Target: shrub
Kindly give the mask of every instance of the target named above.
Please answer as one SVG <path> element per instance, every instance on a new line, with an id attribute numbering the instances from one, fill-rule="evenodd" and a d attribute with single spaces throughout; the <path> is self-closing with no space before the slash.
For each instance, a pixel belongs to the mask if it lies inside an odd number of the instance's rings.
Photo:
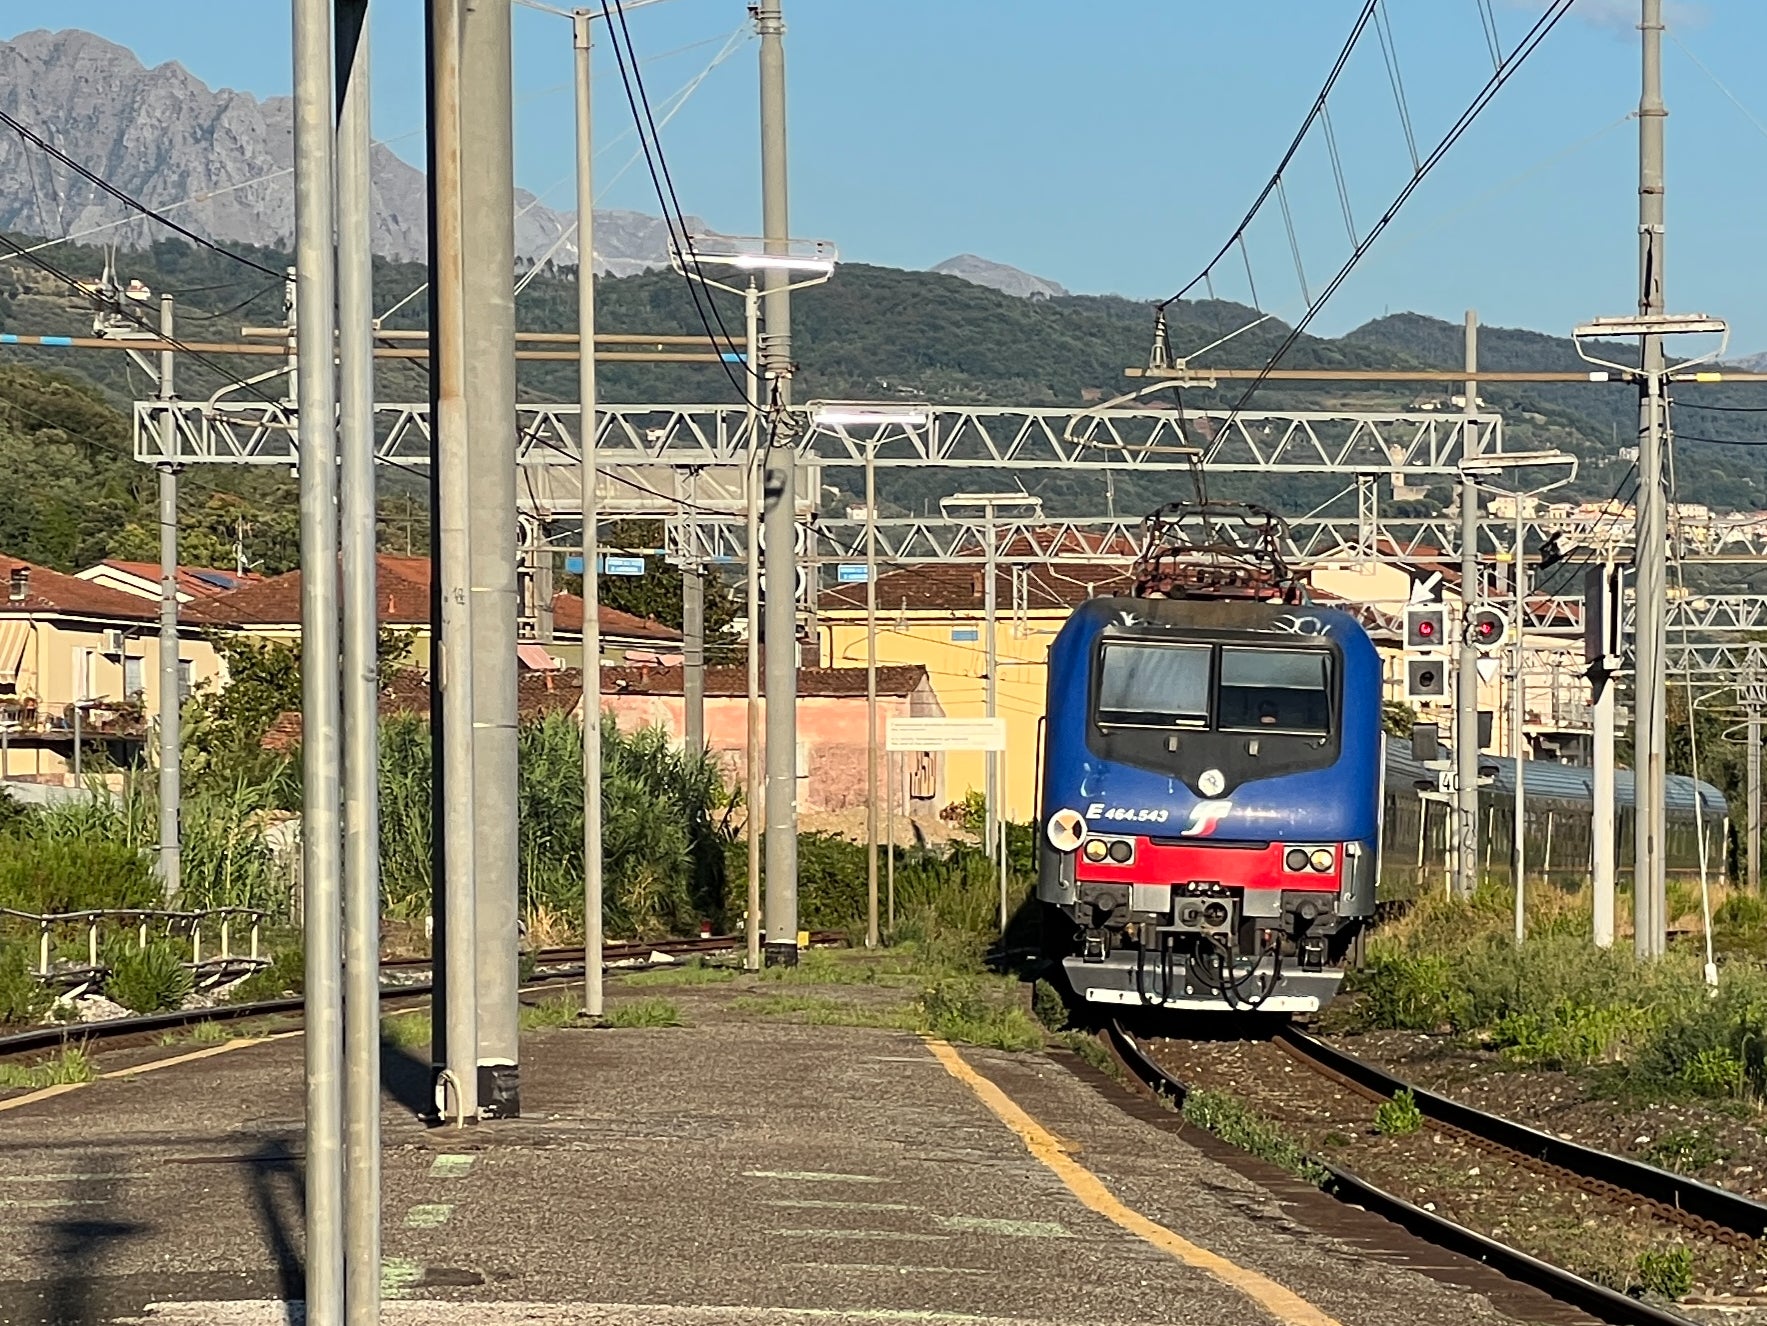
<path id="1" fill-rule="evenodd" d="M 1452 970 L 1446 958 L 1437 955 L 1408 953 L 1378 941 L 1371 946 L 1364 964 L 1346 974 L 1345 988 L 1360 995 L 1353 1016 L 1366 1026 L 1418 1030 L 1437 1030 L 1451 1022 L 1454 990 Z"/>
<path id="2" fill-rule="evenodd" d="M 1008 1051 L 1024 1051 L 1041 1048 L 1045 1040 L 1043 1028 L 1015 1004 L 1006 1002 L 1011 993 L 1005 990 L 991 997 L 988 988 L 978 978 L 937 980 L 923 989 L 916 1006 L 925 1030 L 936 1036 Z"/>
<path id="3" fill-rule="evenodd" d="M 1033 1014 L 1042 1025 L 1052 1031 L 1061 1031 L 1068 1026 L 1068 1010 L 1066 1002 L 1058 989 L 1047 980 L 1037 980 L 1033 986 L 1032 1005 Z"/>
<path id="4" fill-rule="evenodd" d="M 23 942 L 0 942 L 0 1024 L 26 1024 L 40 1021 L 48 1013 L 54 997 L 32 973 L 34 959 L 31 947 Z"/>
<path id="5" fill-rule="evenodd" d="M 126 908 L 158 905 L 161 891 L 147 855 L 138 847 L 106 835 L 116 825 L 98 818 L 87 835 L 0 839 L 0 905 L 33 913 L 63 912 L 96 908 Z"/>
<path id="6" fill-rule="evenodd" d="M 1619 1004 L 1597 1005 L 1567 999 L 1546 1013 L 1530 1011 L 1505 1014 L 1492 1027 L 1488 1042 L 1512 1062 L 1554 1068 L 1577 1068 L 1610 1056 L 1617 1048 L 1645 1027 L 1649 1015 L 1642 1009 Z"/>
<path id="7" fill-rule="evenodd" d="M 193 976 L 184 964 L 182 946 L 172 941 L 153 941 L 143 948 L 130 946 L 110 963 L 110 974 L 105 983 L 105 992 L 108 997 L 131 1011 L 144 1014 L 179 1009 L 193 989 Z"/>
<path id="8" fill-rule="evenodd" d="M 290 945 L 274 951 L 270 963 L 254 972 L 233 986 L 227 993 L 227 1002 L 244 1004 L 278 999 L 301 994 L 304 988 L 304 949 L 298 938 Z"/>
<path id="9" fill-rule="evenodd" d="M 1411 1089 L 1403 1089 L 1377 1107 L 1374 1119 L 1374 1126 L 1377 1132 L 1387 1136 L 1403 1136 L 1418 1132 L 1426 1121 Z"/>

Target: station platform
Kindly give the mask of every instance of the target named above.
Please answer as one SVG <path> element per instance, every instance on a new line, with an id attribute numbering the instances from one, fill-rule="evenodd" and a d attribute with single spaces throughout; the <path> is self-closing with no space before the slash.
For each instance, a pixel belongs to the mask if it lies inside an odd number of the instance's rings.
<path id="1" fill-rule="evenodd" d="M 1130 1324 L 1468 1326 L 1514 1320 L 1478 1292 L 1430 1277 L 1297 1217 L 1290 1201 L 1122 1108 L 1056 1058 L 955 1046 L 890 1029 L 805 1024 L 755 1014 L 724 989 L 681 992 L 681 1028 L 543 1029 L 524 1034 L 523 1118 L 461 1130 L 425 1126 L 413 1115 L 428 1075 L 418 1058 L 388 1049 L 384 1127 L 384 1321 L 717 1326 L 758 1323 Z M 296 1033 L 237 1047 L 138 1050 L 133 1060 L 176 1063 L 40 1099 L 0 1101 L 0 1323 L 244 1326 L 301 1320 L 301 1040 Z"/>

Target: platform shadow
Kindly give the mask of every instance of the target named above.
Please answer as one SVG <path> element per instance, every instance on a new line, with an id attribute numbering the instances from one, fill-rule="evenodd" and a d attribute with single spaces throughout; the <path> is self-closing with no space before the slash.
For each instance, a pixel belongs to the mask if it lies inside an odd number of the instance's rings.
<path id="1" fill-rule="evenodd" d="M 296 1154 L 286 1140 L 275 1139 L 262 1142 L 251 1154 L 248 1161 L 254 1206 L 262 1236 L 272 1257 L 282 1299 L 289 1303 L 305 1301 L 305 1263 L 297 1242 L 296 1232 L 305 1229 L 305 1179 Z"/>
<path id="2" fill-rule="evenodd" d="M 105 1218 L 91 1213 L 113 1197 L 119 1183 L 112 1162 L 102 1159 L 87 1160 L 61 1199 L 70 1203 L 67 1215 L 43 1223 L 42 1227 L 51 1235 L 52 1277 L 48 1289 L 48 1315 L 44 1320 L 54 1326 L 96 1326 L 110 1318 L 92 1296 L 93 1285 L 106 1268 L 116 1243 L 148 1232 L 146 1226 L 130 1221 Z"/>
<path id="3" fill-rule="evenodd" d="M 383 1038 L 381 1042 L 381 1078 L 383 1095 L 391 1098 L 420 1118 L 428 1118 L 435 1113 L 432 1066 L 427 1055 L 421 1056 L 409 1048 Z"/>

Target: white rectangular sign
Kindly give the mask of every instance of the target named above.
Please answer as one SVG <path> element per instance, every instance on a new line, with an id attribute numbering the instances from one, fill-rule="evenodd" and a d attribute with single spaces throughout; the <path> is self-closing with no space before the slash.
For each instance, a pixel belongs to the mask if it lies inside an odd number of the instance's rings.
<path id="1" fill-rule="evenodd" d="M 963 751 L 1004 751 L 1006 747 L 1006 719 L 920 718 L 893 717 L 887 721 L 886 747 L 890 752 Z"/>

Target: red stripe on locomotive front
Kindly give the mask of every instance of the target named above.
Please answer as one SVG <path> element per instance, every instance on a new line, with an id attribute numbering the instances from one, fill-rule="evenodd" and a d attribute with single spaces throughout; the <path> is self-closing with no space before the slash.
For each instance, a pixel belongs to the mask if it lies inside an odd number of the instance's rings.
<path id="1" fill-rule="evenodd" d="M 1341 846 L 1327 845 L 1335 860 L 1329 872 L 1285 870 L 1283 857 L 1291 845 L 1274 843 L 1263 846 L 1234 846 L 1202 842 L 1191 843 L 1155 842 L 1145 837 L 1135 837 L 1135 858 L 1128 864 L 1089 861 L 1081 851 L 1077 856 L 1077 879 L 1084 882 L 1108 882 L 1150 885 L 1180 885 L 1196 882 L 1214 882 L 1224 886 L 1252 889 L 1302 889 L 1331 892 L 1340 888 L 1342 857 Z M 1308 846 L 1309 854 L 1318 847 Z"/>

